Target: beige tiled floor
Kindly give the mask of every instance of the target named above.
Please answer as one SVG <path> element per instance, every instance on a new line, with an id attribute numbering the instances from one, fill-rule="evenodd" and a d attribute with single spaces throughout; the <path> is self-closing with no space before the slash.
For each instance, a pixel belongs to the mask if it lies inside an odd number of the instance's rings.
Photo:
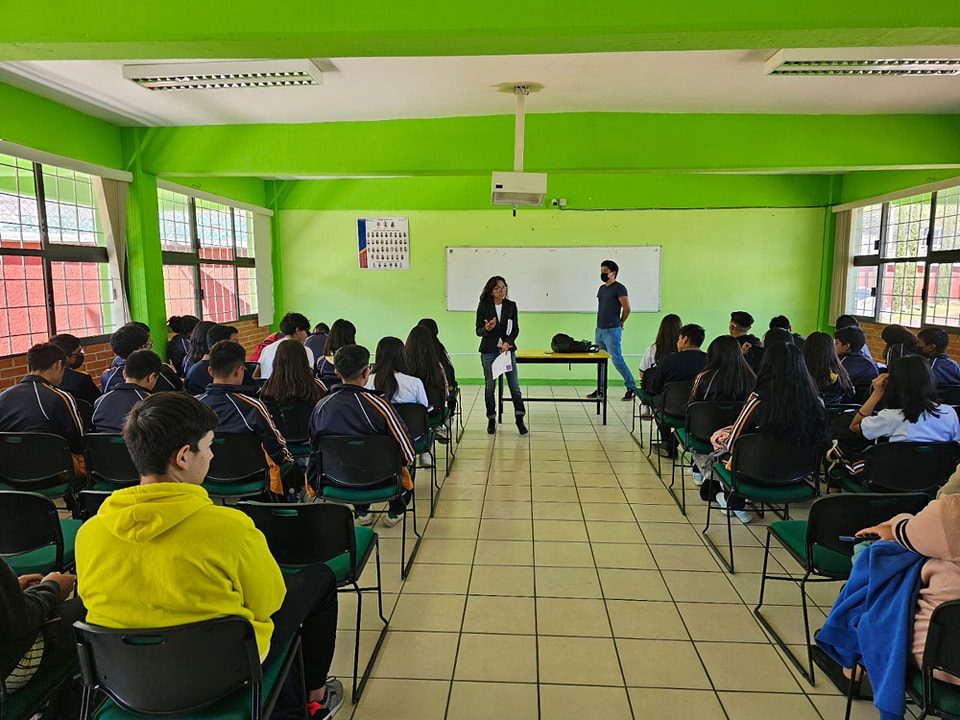
<path id="1" fill-rule="evenodd" d="M 420 475 L 418 508 L 424 539 L 409 578 L 401 583 L 399 528 L 377 527 L 383 550 L 384 605 L 391 627 L 359 706 L 345 705 L 340 717 L 367 720 L 585 719 L 748 720 L 777 717 L 801 720 L 842 718 L 844 700 L 822 676 L 813 687 L 797 675 L 751 613 L 758 595 L 765 525 L 734 528 L 738 574 L 727 575 L 701 537 L 704 509 L 688 480 L 688 517 L 684 517 L 630 435 L 630 404 L 611 400 L 609 424 L 603 427 L 589 405 L 540 403 L 528 405 L 530 434 L 522 439 L 508 423 L 493 437 L 486 435 L 482 396 L 476 387 L 463 388 L 467 430 L 433 517 L 423 527 L 429 511 L 424 475 Z M 772 583 L 767 588 L 767 616 L 791 643 L 803 643 L 798 587 L 790 583 Z M 349 685 L 356 600 L 343 594 L 334 672 Z M 832 584 L 812 588 L 814 627 L 818 627 L 840 587 Z M 369 657 L 378 629 L 375 601 L 364 602 L 362 655 Z M 567 387 L 532 387 L 533 396 L 571 397 L 588 389 Z M 773 571 L 795 573 L 800 569 L 779 549 L 770 560 Z M 853 716 L 859 720 L 878 716 L 870 704 L 858 703 Z M 718 515 L 715 538 L 724 539 Z M 363 581 L 375 579 L 372 562 Z"/>

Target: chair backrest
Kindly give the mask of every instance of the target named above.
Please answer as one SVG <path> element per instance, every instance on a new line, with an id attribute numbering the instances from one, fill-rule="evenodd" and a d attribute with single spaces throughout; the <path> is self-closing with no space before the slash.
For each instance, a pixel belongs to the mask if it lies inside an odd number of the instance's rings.
<path id="1" fill-rule="evenodd" d="M 300 567 L 314 563 L 325 562 L 346 553 L 350 554 L 352 568 L 356 568 L 356 542 L 352 512 L 347 506 L 329 503 L 284 504 L 243 501 L 236 506 L 251 517 L 255 525 L 265 536 L 272 555 L 281 566 Z"/>
<path id="2" fill-rule="evenodd" d="M 407 428 L 411 438 L 418 438 L 424 435 L 428 432 L 430 423 L 427 409 L 422 405 L 418 403 L 403 403 L 394 405 L 394 407 Z"/>
<path id="3" fill-rule="evenodd" d="M 359 437 L 355 436 L 324 436 L 317 441 L 317 464 L 320 484 L 358 490 L 384 487 L 395 483 L 399 489 L 402 476 L 402 459 L 398 446 L 392 437 L 382 436 Z"/>
<path id="4" fill-rule="evenodd" d="M 924 708 L 928 713 L 940 715 L 934 712 L 933 691 L 934 684 L 933 671 L 938 670 L 960 677 L 960 599 L 944 602 L 934 610 L 930 619 L 923 655 L 922 665 L 924 696 Z"/>
<path id="5" fill-rule="evenodd" d="M 310 418 L 317 403 L 310 401 L 285 404 L 270 402 L 265 403 L 281 433 L 287 442 L 297 444 L 308 443 L 310 436 Z"/>
<path id="6" fill-rule="evenodd" d="M 862 529 L 880 524 L 901 513 L 917 514 L 929 501 L 929 497 L 923 493 L 899 494 L 844 493 L 828 495 L 815 500 L 810 507 L 806 535 L 808 562 L 812 563 L 812 546 L 819 546 L 844 555 L 852 556 L 855 544 L 838 540 L 840 536 L 850 536 Z"/>
<path id="7" fill-rule="evenodd" d="M 96 478 L 122 487 L 134 485 L 139 483 L 139 474 L 128 452 L 125 441 L 122 435 L 105 433 L 92 433 L 84 436 L 84 443 L 86 447 L 89 462 L 88 471 Z"/>
<path id="8" fill-rule="evenodd" d="M 186 625 L 156 629 L 110 629 L 81 622 L 75 624 L 81 672 L 85 689 L 99 689 L 127 711 L 145 714 L 165 714 L 195 711 L 209 705 L 246 686 L 251 687 L 253 717 L 260 716 L 260 685 L 262 674 L 254 631 L 248 620 L 237 617 L 224 617 Z"/>
<path id="9" fill-rule="evenodd" d="M 92 403 L 80 398 L 74 398 L 77 411 L 80 416 L 83 426 L 85 432 L 89 430 L 92 431 L 94 427 L 92 420 L 94 409 Z"/>
<path id="10" fill-rule="evenodd" d="M 938 443 L 886 442 L 869 447 L 865 454 L 865 486 L 867 490 L 878 492 L 927 492 L 932 495 L 950 476 L 956 468 L 958 460 L 958 443 Z"/>
<path id="11" fill-rule="evenodd" d="M 37 487 L 51 486 L 65 482 L 72 476 L 72 459 L 69 446 L 63 437 L 47 433 L 30 433 L 0 432 L 0 480 L 12 486 Z"/>
<path id="12" fill-rule="evenodd" d="M 872 384 L 859 384 L 854 386 L 854 401 L 858 407 L 862 405 L 868 399 L 872 392 Z"/>
<path id="13" fill-rule="evenodd" d="M 683 417 L 686 411 L 693 383 L 692 381 L 679 381 L 665 384 L 662 393 L 662 409 L 665 414 L 677 417 Z"/>
<path id="14" fill-rule="evenodd" d="M 821 453 L 813 448 L 792 445 L 766 437 L 761 433 L 754 433 L 739 437 L 733 447 L 732 475 L 734 483 L 745 480 L 753 484 L 772 486 L 792 485 L 802 481 L 816 473 Z"/>
<path id="15" fill-rule="evenodd" d="M 13 491 L 0 491 L 0 556 L 16 555 L 51 545 L 56 546 L 56 567 L 62 570 L 64 543 L 57 508 L 52 500 L 36 493 Z"/>
<path id="16" fill-rule="evenodd" d="M 687 407 L 686 418 L 686 428 L 689 434 L 701 441 L 708 442 L 712 434 L 717 430 L 730 425 L 736 420 L 744 404 L 742 401 L 699 401 L 691 404 Z"/>
<path id="17" fill-rule="evenodd" d="M 264 473 L 267 467 L 267 463 L 262 446 L 257 436 L 251 433 L 230 434 L 224 433 L 215 435 L 212 446 L 213 456 L 207 475 L 208 479 L 218 482 L 242 482 Z"/>
<path id="18" fill-rule="evenodd" d="M 108 491 L 82 490 L 78 495 L 74 509 L 74 516 L 81 521 L 85 522 L 95 516 L 104 502 L 112 493 Z"/>
<path id="19" fill-rule="evenodd" d="M 940 402 L 952 405 L 960 404 L 960 385 L 938 385 L 936 388 Z"/>
<path id="20" fill-rule="evenodd" d="M 261 366 L 259 362 L 253 362 L 249 361 L 244 363 L 246 369 L 252 376 L 256 377 L 260 370 Z"/>

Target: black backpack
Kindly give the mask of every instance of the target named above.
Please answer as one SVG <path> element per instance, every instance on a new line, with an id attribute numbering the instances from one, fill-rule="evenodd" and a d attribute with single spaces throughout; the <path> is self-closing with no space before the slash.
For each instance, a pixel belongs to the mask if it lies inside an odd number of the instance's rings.
<path id="1" fill-rule="evenodd" d="M 596 352 L 598 347 L 585 340 L 576 341 L 571 336 L 560 333 L 553 336 L 551 343 L 551 350 L 555 353 L 583 353 Z"/>

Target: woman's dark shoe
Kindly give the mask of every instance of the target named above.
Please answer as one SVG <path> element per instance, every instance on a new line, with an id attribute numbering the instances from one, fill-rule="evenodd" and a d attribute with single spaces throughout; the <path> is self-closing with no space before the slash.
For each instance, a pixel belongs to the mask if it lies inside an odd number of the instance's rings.
<path id="1" fill-rule="evenodd" d="M 524 435 L 528 434 L 528 430 L 525 425 L 523 417 L 516 417 L 516 424 L 520 435 Z"/>
<path id="2" fill-rule="evenodd" d="M 492 418 L 488 420 L 487 430 L 488 434 L 496 434 L 496 420 Z"/>

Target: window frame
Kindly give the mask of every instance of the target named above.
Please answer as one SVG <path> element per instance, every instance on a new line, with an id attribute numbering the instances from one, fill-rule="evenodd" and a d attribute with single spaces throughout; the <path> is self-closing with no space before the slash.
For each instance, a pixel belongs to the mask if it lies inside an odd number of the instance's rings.
<path id="1" fill-rule="evenodd" d="M 45 308 L 48 336 L 52 337 L 58 334 L 54 293 L 53 262 L 92 262 L 109 265 L 108 248 L 83 245 L 74 245 L 50 242 L 49 229 L 44 181 L 44 164 L 34 161 L 29 161 L 32 167 L 40 240 L 40 249 L 14 248 L 0 248 L 0 256 L 27 257 L 40 257 L 43 272 Z M 80 337 L 87 344 L 94 344 L 109 341 L 110 333 Z M 25 353 L 0 354 L 0 358 L 18 357 Z M 95 207 L 95 214 L 100 209 Z"/>
<path id="2" fill-rule="evenodd" d="M 873 289 L 873 295 L 875 299 L 873 316 L 850 313 L 859 320 L 881 324 L 880 318 L 883 293 L 884 274 L 882 270 L 884 265 L 897 265 L 914 266 L 918 263 L 924 263 L 923 281 L 921 291 L 921 313 L 918 327 L 922 328 L 928 326 L 928 293 L 930 286 L 930 266 L 951 263 L 960 263 L 960 248 L 952 250 L 933 250 L 934 235 L 936 222 L 938 190 L 931 190 L 930 195 L 930 208 L 929 221 L 926 231 L 926 253 L 905 257 L 885 256 L 889 228 L 890 204 L 895 201 L 888 200 L 881 203 L 880 231 L 875 254 L 851 255 L 850 270 L 860 267 L 876 267 L 876 284 Z M 936 325 L 951 332 L 960 334 L 960 325 Z M 849 312 L 849 297 L 844 304 L 845 310 Z"/>
<path id="3" fill-rule="evenodd" d="M 237 249 L 236 213 L 247 211 L 223 202 L 217 203 L 230 209 L 230 230 L 233 252 L 233 258 L 229 260 L 219 259 L 209 259 L 201 257 L 201 250 L 197 217 L 197 205 L 195 197 L 181 192 L 159 188 L 168 192 L 181 195 L 187 199 L 190 243 L 191 249 L 187 251 L 162 250 L 162 266 L 185 266 L 193 268 L 195 293 L 194 302 L 194 315 L 204 321 L 203 308 L 204 296 L 201 267 L 205 265 L 215 265 L 230 266 L 232 270 L 235 303 L 236 319 L 224 320 L 225 323 L 241 321 L 258 318 L 257 313 L 240 315 L 238 267 L 255 267 L 256 256 L 240 256 Z"/>

